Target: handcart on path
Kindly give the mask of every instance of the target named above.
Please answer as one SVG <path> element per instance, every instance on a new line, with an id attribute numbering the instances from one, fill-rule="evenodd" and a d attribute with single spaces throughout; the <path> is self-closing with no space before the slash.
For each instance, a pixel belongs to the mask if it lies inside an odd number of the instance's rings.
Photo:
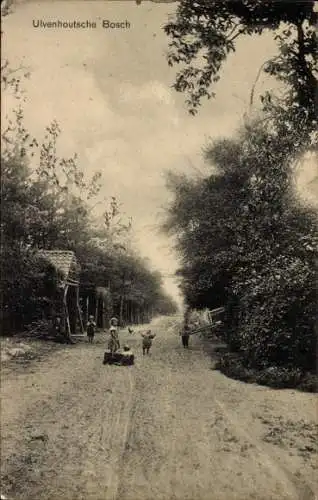
<path id="1" fill-rule="evenodd" d="M 134 355 L 130 349 L 129 346 L 124 346 L 123 350 L 119 350 L 115 352 L 113 352 L 109 349 L 106 350 L 104 354 L 103 365 L 109 364 L 113 364 L 125 366 L 133 365 L 134 363 Z"/>
<path id="2" fill-rule="evenodd" d="M 108 344 L 108 349 L 104 352 L 103 365 L 107 364 L 126 365 L 126 366 L 134 364 L 134 355 L 129 346 L 125 345 L 121 350 L 120 345 L 118 333 L 118 319 L 114 317 L 110 321 L 110 336 Z"/>

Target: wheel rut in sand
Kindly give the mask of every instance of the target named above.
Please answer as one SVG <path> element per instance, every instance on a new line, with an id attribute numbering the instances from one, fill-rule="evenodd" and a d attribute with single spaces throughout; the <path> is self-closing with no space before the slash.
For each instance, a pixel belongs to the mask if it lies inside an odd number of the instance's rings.
<path id="1" fill-rule="evenodd" d="M 199 339 L 191 338 L 190 350 L 182 349 L 175 325 L 158 320 L 153 327 L 157 334 L 150 356 L 141 356 L 139 335 L 121 334 L 131 345 L 136 355 L 136 365 L 129 367 L 103 366 L 102 361 L 104 340 L 98 339 L 94 346 L 78 345 L 64 353 L 60 352 L 47 363 L 35 363 L 32 373 L 22 373 L 5 380 L 2 389 L 4 411 L 2 411 L 2 476 L 6 495 L 14 500 L 168 500 L 313 500 L 316 482 L 306 460 L 296 453 L 290 456 L 288 447 L 283 448 L 261 440 L 265 429 L 256 412 L 275 422 L 283 415 L 298 423 L 304 418 L 309 424 L 315 420 L 315 399 L 312 395 L 275 391 L 234 381 L 210 369 L 210 360 L 204 353 Z"/>

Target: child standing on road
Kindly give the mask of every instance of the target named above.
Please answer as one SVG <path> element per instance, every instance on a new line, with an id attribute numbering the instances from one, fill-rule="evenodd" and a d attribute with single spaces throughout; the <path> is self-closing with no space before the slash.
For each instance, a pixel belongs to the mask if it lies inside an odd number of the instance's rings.
<path id="1" fill-rule="evenodd" d="M 120 348 L 120 345 L 118 333 L 118 322 L 117 318 L 112 318 L 110 321 L 110 338 L 108 344 L 108 348 L 110 351 L 112 355 Z"/>
<path id="2" fill-rule="evenodd" d="M 89 320 L 87 324 L 87 334 L 89 343 L 93 343 L 93 341 L 95 333 L 96 324 L 92 315 L 90 315 L 89 318 Z"/>
<path id="3" fill-rule="evenodd" d="M 190 329 L 189 325 L 185 325 L 182 332 L 181 331 L 182 344 L 184 348 L 188 348 L 189 347 L 189 343 Z"/>
<path id="4" fill-rule="evenodd" d="M 143 355 L 148 354 L 149 354 L 150 348 L 151 348 L 153 339 L 156 337 L 156 334 L 153 334 L 150 329 L 146 332 L 141 334 L 143 338 L 142 341 L 142 343 Z"/>

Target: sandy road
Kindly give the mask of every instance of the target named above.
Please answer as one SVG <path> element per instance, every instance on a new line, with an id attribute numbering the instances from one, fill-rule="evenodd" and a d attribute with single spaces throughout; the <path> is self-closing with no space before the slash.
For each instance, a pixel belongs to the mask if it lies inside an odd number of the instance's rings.
<path id="1" fill-rule="evenodd" d="M 2 381 L 1 442 L 3 490 L 17 500 L 252 500 L 313 500 L 317 488 L 316 411 L 316 396 L 292 391 L 277 391 L 232 380 L 211 369 L 211 359 L 205 354 L 200 339 L 193 339 L 189 351 L 182 348 L 172 319 L 161 318 L 152 326 L 157 334 L 151 356 L 143 357 L 140 352 L 140 337 L 121 333 L 132 345 L 137 355 L 136 365 L 132 367 L 102 366 L 104 338 L 101 334 L 93 346 L 85 344 L 69 347 L 17 374 L 8 371 Z"/>

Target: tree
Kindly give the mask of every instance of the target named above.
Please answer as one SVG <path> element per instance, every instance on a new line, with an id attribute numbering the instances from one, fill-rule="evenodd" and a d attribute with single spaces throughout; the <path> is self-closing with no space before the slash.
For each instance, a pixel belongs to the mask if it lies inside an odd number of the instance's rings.
<path id="1" fill-rule="evenodd" d="M 236 1 L 218 2 L 180 0 L 175 18 L 166 25 L 165 30 L 170 37 L 169 64 L 183 64 L 183 69 L 176 75 L 175 90 L 185 93 L 190 112 L 194 114 L 198 109 L 203 97 L 214 97 L 214 84 L 219 80 L 221 68 L 229 53 L 235 51 L 239 37 L 261 34 L 268 30 L 272 31 L 278 45 L 279 56 L 264 64 L 262 69 L 283 83 L 283 90 L 274 94 L 267 92 L 261 97 L 262 111 L 256 119 L 246 118 L 244 126 L 236 136 L 214 142 L 206 148 L 206 158 L 213 166 L 213 173 L 203 179 L 193 180 L 175 176 L 170 177 L 170 186 L 175 196 L 169 208 L 166 229 L 175 236 L 181 257 L 180 275 L 187 305 L 193 308 L 225 306 L 225 339 L 232 350 L 240 351 L 244 366 L 262 368 L 275 365 L 304 371 L 314 370 L 316 365 L 315 304 L 315 268 L 317 260 L 317 213 L 300 202 L 294 188 L 295 165 L 305 152 L 317 146 L 317 123 L 316 76 L 317 47 L 315 29 L 317 14 L 314 10 L 314 2 Z M 251 104 L 255 96 L 251 88 Z"/>
<path id="2" fill-rule="evenodd" d="M 181 255 L 181 266 L 182 288 L 187 304 L 193 308 L 226 306 L 226 339 L 231 347 L 242 351 L 246 362 L 258 367 L 266 363 L 289 364 L 312 370 L 315 365 L 315 335 L 314 331 L 315 317 L 314 269 L 317 256 L 317 214 L 312 210 L 301 205 L 294 190 L 291 163 L 293 159 L 288 138 L 284 143 L 268 124 L 257 122 L 248 129 L 244 129 L 233 139 L 220 140 L 207 147 L 206 156 L 213 165 L 215 173 L 204 179 L 191 180 L 170 174 L 170 187 L 176 196 L 169 209 L 166 229 L 177 236 L 177 247 Z"/>
<path id="3" fill-rule="evenodd" d="M 46 130 L 46 135 L 42 144 L 30 138 L 23 125 L 23 113 L 18 111 L 16 124 L 5 131 L 8 146 L 1 154 L 2 171 L 1 186 L 2 195 L 1 244 L 0 266 L 1 270 L 2 328 L 7 332 L 13 329 L 22 328 L 30 321 L 41 318 L 51 299 L 50 272 L 37 256 L 38 248 L 74 250 L 81 265 L 81 288 L 110 288 L 115 309 L 124 321 L 138 322 L 149 320 L 152 315 L 159 311 L 168 313 L 174 310 L 173 302 L 165 296 L 159 276 L 149 270 L 147 264 L 132 250 L 131 239 L 132 221 L 123 214 L 119 203 L 115 197 L 105 201 L 103 214 L 98 220 L 91 208 L 100 187 L 98 174 L 88 181 L 78 166 L 76 156 L 69 159 L 60 158 L 58 154 L 58 138 L 61 132 L 57 123 L 53 122 Z"/>
<path id="4" fill-rule="evenodd" d="M 318 50 L 315 28 L 317 21 L 317 14 L 314 10 L 315 1 L 311 0 L 291 1 L 236 0 L 223 2 L 216 0 L 180 0 L 175 18 L 167 23 L 164 29 L 170 40 L 170 49 L 167 62 L 171 65 L 180 64 L 184 66 L 178 74 L 174 86 L 177 91 L 185 93 L 190 112 L 194 115 L 203 97 L 211 98 L 215 96 L 213 86 L 219 80 L 222 67 L 229 54 L 235 51 L 237 40 L 245 36 L 261 35 L 266 31 L 272 31 L 278 43 L 279 55 L 264 66 L 264 70 L 280 80 L 287 86 L 288 92 L 283 98 L 282 107 L 286 105 L 296 113 L 294 124 L 301 118 L 302 126 L 306 125 L 312 130 L 317 125 L 317 101 L 316 97 L 317 81 L 315 76 Z M 270 97 L 265 100 L 265 107 L 270 107 Z"/>

